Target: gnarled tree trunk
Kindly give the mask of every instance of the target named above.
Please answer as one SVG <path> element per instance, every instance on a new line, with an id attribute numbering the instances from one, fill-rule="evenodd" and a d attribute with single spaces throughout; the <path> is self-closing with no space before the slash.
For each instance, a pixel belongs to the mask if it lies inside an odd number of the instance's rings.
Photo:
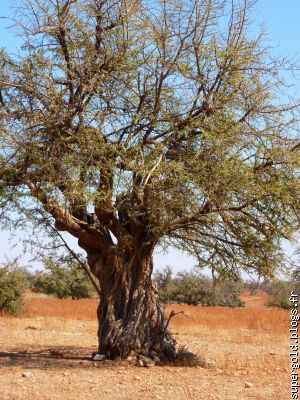
<path id="1" fill-rule="evenodd" d="M 112 359 L 118 357 L 124 358 L 133 352 L 137 354 L 150 355 L 153 351 L 164 361 L 174 361 L 176 353 L 175 346 L 175 341 L 167 327 L 164 312 L 158 301 L 156 289 L 151 279 L 153 266 L 152 249 L 144 248 L 131 254 L 113 255 L 104 257 L 94 253 L 88 255 L 88 261 L 92 271 L 99 280 L 101 293 L 97 313 L 99 324 L 98 334 L 99 342 L 99 353 L 105 354 Z"/>

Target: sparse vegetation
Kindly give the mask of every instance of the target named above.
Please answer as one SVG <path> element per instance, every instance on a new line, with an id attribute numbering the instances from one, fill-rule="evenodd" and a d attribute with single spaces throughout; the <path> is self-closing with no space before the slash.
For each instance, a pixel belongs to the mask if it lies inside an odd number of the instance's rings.
<path id="1" fill-rule="evenodd" d="M 175 341 L 169 329 L 165 329 L 166 317 L 155 295 L 155 287 L 151 284 L 154 252 L 160 244 L 174 246 L 196 256 L 200 266 L 213 267 L 215 275 L 235 277 L 243 270 L 271 276 L 282 263 L 283 251 L 279 245 L 282 238 L 291 239 L 299 229 L 300 198 L 298 125 L 300 104 L 292 95 L 281 100 L 281 93 L 287 89 L 282 74 L 296 70 L 294 62 L 275 57 L 262 32 L 251 27 L 253 0 L 182 1 L 19 0 L 12 19 L 18 27 L 19 49 L 0 51 L 0 177 L 2 214 L 10 220 L 11 227 L 32 226 L 36 235 L 39 229 L 51 226 L 59 232 L 69 232 L 86 254 L 86 262 L 99 283 L 98 334 L 99 352 L 109 356 L 125 358 L 132 352 L 158 353 L 161 358 L 174 361 L 176 356 Z M 174 298 L 194 304 L 236 304 L 235 298 L 204 288 L 200 291 L 191 284 L 189 277 L 183 277 Z M 57 293 L 64 297 L 66 286 L 62 284 Z"/>
<path id="2" fill-rule="evenodd" d="M 248 294 L 242 297 L 246 302 L 246 307 L 232 308 L 222 308 L 212 307 L 190 306 L 186 304 L 174 304 L 166 305 L 166 311 L 167 315 L 173 310 L 177 312 L 183 311 L 183 314 L 179 314 L 171 319 L 170 326 L 177 332 L 179 331 L 185 334 L 193 334 L 204 328 L 215 329 L 242 329 L 257 330 L 261 332 L 265 332 L 266 326 L 272 326 L 272 331 L 278 333 L 285 333 L 286 327 L 286 311 L 278 308 L 268 309 L 264 303 L 265 298 L 259 294 L 258 297 L 258 302 L 254 308 L 247 307 L 247 302 L 251 300 L 252 296 Z M 28 308 L 28 313 L 30 318 L 44 317 L 56 318 L 64 320 L 73 320 L 92 321 L 95 325 L 95 315 L 98 303 L 98 299 L 81 299 L 76 302 L 76 308 L 72 299 L 59 299 L 51 297 L 43 298 L 37 297 L 33 296 L 25 297 L 24 301 Z"/>
<path id="3" fill-rule="evenodd" d="M 266 279 L 262 282 L 245 282 L 244 287 L 250 290 L 250 294 L 256 295 L 254 293 L 261 291 L 271 296 L 270 297 L 266 304 L 271 307 L 276 307 L 285 309 L 289 309 L 295 306 L 290 302 L 289 298 L 292 290 L 296 292 L 296 293 L 300 293 L 300 282 L 299 278 L 300 274 L 298 268 L 290 274 L 290 278 L 285 280 L 281 279 L 271 279 L 273 280 Z"/>
<path id="4" fill-rule="evenodd" d="M 0 267 L 0 310 L 1 314 L 4 312 L 14 315 L 18 314 L 25 309 L 23 301 L 23 293 L 25 288 L 28 287 L 29 282 L 28 279 L 29 274 L 27 273 L 25 269 L 19 268 L 15 260 L 14 262 L 8 262 L 4 265 Z"/>
<path id="5" fill-rule="evenodd" d="M 89 280 L 87 280 L 84 272 L 77 263 L 71 261 L 64 264 L 59 264 L 50 258 L 44 260 L 45 270 L 37 274 L 33 283 L 33 290 L 37 292 L 53 295 L 61 299 L 69 297 L 73 299 L 88 298 L 95 294 L 95 292 Z"/>
<path id="6" fill-rule="evenodd" d="M 235 282 L 225 279 L 218 282 L 213 282 L 212 280 L 196 271 L 190 272 L 182 272 L 177 274 L 176 277 L 172 278 L 172 271 L 171 267 L 166 267 L 163 271 L 159 271 L 153 276 L 158 286 L 158 290 L 160 301 L 166 304 L 171 302 L 184 303 L 190 305 L 218 306 L 241 307 L 245 305 L 239 296 L 242 292 L 243 288 L 242 282 Z"/>
<path id="7" fill-rule="evenodd" d="M 296 288 L 294 282 L 290 281 L 278 281 L 277 283 L 269 286 L 269 293 L 270 293 L 272 297 L 271 298 L 267 303 L 268 306 L 273 307 L 277 307 L 285 309 L 289 309 L 294 307 L 293 303 L 290 302 L 289 298 L 292 290 L 296 291 L 300 293 Z"/>
<path id="8" fill-rule="evenodd" d="M 96 294 L 91 282 L 85 278 L 85 273 L 76 262 L 69 262 L 65 264 L 59 264 L 49 258 L 44 260 L 44 265 L 45 269 L 42 271 L 30 272 L 28 268 L 19 266 L 17 260 L 7 261 L 4 265 L 0 266 L 0 313 L 8 313 L 14 315 L 20 314 L 27 309 L 23 301 L 24 294 L 26 290 L 30 290 L 55 296 L 62 299 L 63 298 L 71 297 L 72 299 L 89 298 Z"/>
<path id="9" fill-rule="evenodd" d="M 42 298 L 35 293 L 26 295 L 24 300 L 28 307 L 28 317 L 20 319 L 7 316 L 1 320 L 1 351 L 11 353 L 11 358 L 1 358 L 0 375 L 0 385 L 1 400 L 11 400 L 13 392 L 16 399 L 27 399 L 38 400 L 42 398 L 52 398 L 54 386 L 56 400 L 72 400 L 76 398 L 83 398 L 89 400 L 99 397 L 100 390 L 102 400 L 120 399 L 129 400 L 137 398 L 192 400 L 219 398 L 229 400 L 228 377 L 233 381 L 230 386 L 230 400 L 241 400 L 242 383 L 247 380 L 253 383 L 252 393 L 253 399 L 266 400 L 288 398 L 288 384 L 285 369 L 289 367 L 282 346 L 286 337 L 288 311 L 263 306 L 264 296 L 257 295 L 258 302 L 255 308 L 247 308 L 250 295 L 243 297 L 246 301 L 246 308 L 226 308 L 204 307 L 173 304 L 166 307 L 167 316 L 172 310 L 185 312 L 171 319 L 171 327 L 176 334 L 178 342 L 178 356 L 174 367 L 167 366 L 144 369 L 129 364 L 125 367 L 124 362 L 110 362 L 94 366 L 92 362 L 83 358 L 90 358 L 96 344 L 94 332 L 96 328 L 95 314 L 98 303 L 97 299 L 81 299 L 76 302 L 76 308 L 72 299 Z M 34 390 L 31 383 L 20 376 L 25 364 L 27 369 L 33 364 L 32 374 L 34 381 Z M 207 388 L 211 380 L 214 386 L 214 394 L 209 393 Z M 283 383 L 278 397 L 278 381 Z M 267 374 L 271 364 L 273 373 Z M 63 353 L 63 357 L 50 355 Z M 196 363 L 204 368 L 195 368 Z"/>

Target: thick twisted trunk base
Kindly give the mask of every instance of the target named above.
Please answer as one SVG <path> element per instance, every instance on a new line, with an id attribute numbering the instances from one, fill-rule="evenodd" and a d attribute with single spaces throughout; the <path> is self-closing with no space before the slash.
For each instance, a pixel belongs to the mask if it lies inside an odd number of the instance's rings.
<path id="1" fill-rule="evenodd" d="M 158 301 L 155 287 L 151 280 L 152 265 L 152 256 L 144 257 L 139 256 L 125 264 L 123 259 L 115 259 L 105 266 L 99 262 L 93 264 L 93 271 L 99 279 L 101 288 L 100 302 L 97 312 L 99 323 L 98 335 L 99 341 L 99 353 L 107 355 L 111 359 L 118 357 L 124 358 L 133 353 L 148 356 L 157 355 L 163 361 L 174 361 L 176 356 L 175 341 L 166 325 L 167 321 L 163 310 Z"/>
<path id="2" fill-rule="evenodd" d="M 175 342 L 170 332 L 166 327 L 166 320 L 163 310 L 157 301 L 152 287 L 148 287 L 147 290 L 141 287 L 133 295 L 129 307 L 125 310 L 117 310 L 114 304 L 113 298 L 108 299 L 101 296 L 100 304 L 97 311 L 99 323 L 98 338 L 99 336 L 99 353 L 108 355 L 111 359 L 119 356 L 123 358 L 127 356 L 132 352 L 149 356 L 156 353 L 163 361 L 174 361 L 176 353 L 175 346 Z"/>

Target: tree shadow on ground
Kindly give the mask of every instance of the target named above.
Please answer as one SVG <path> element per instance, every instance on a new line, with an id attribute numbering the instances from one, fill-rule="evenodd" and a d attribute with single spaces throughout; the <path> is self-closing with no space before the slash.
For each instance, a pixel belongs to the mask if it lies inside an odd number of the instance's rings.
<path id="1" fill-rule="evenodd" d="M 0 367 L 13 367 L 18 366 L 22 368 L 46 370 L 53 369 L 80 368 L 85 368 L 106 367 L 112 364 L 112 361 L 102 362 L 94 362 L 92 359 L 92 350 L 88 348 L 78 348 L 65 346 L 63 347 L 52 347 L 31 349 L 24 351 L 24 349 L 14 349 L 7 351 L 0 351 Z"/>

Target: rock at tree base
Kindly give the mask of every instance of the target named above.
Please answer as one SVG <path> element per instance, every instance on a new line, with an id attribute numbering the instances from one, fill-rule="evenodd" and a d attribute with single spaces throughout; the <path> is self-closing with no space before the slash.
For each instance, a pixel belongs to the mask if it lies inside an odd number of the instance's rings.
<path id="1" fill-rule="evenodd" d="M 106 355 L 100 354 L 96 354 L 95 356 L 94 354 L 93 360 L 96 361 L 103 361 L 107 359 Z"/>

